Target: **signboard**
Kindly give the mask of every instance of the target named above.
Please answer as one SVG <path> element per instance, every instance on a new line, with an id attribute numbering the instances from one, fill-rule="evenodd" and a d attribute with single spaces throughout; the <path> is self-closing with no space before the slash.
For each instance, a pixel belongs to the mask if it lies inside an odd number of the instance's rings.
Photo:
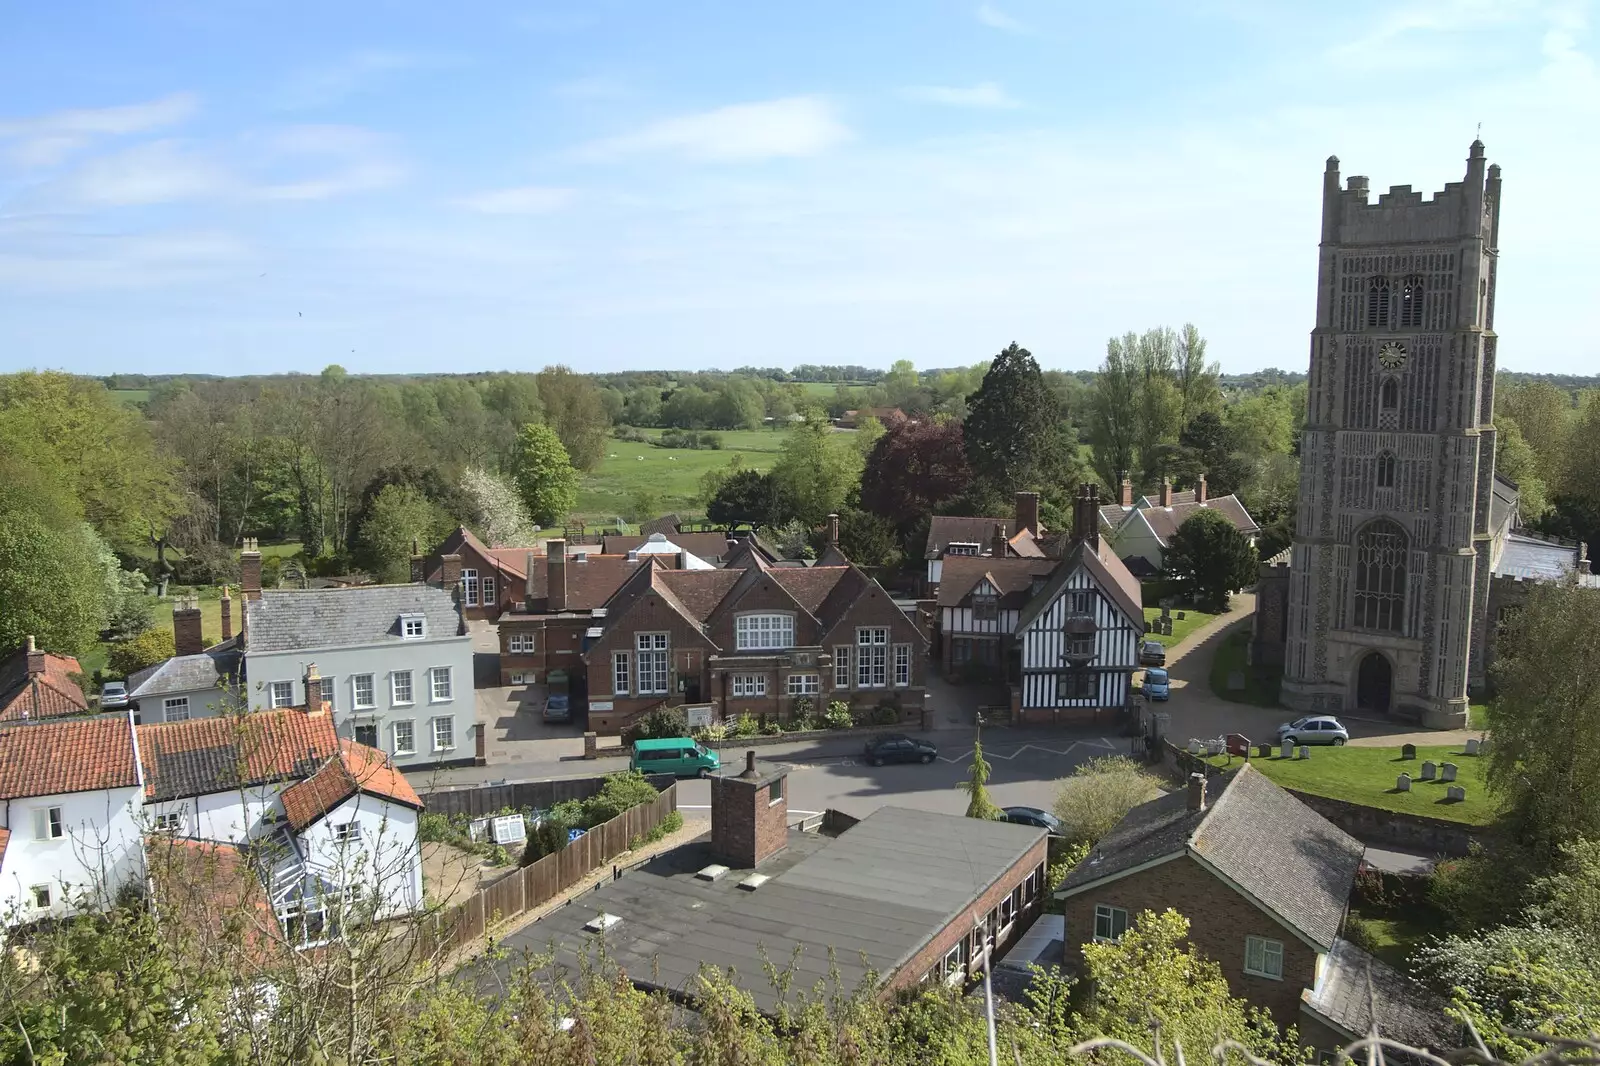
<path id="1" fill-rule="evenodd" d="M 501 845 L 524 842 L 527 838 L 526 824 L 522 815 L 514 815 L 495 817 L 492 821 L 491 829 L 493 842 Z"/>
<path id="2" fill-rule="evenodd" d="M 569 830 L 568 839 L 569 844 L 584 836 L 586 831 L 580 828 L 573 828 Z"/>
<path id="3" fill-rule="evenodd" d="M 685 707 L 687 725 L 690 730 L 708 728 L 712 723 L 712 705 L 692 705 Z"/>
<path id="4" fill-rule="evenodd" d="M 591 711 L 612 711 L 614 707 L 613 701 L 607 700 L 603 701 L 591 700 L 588 705 Z"/>

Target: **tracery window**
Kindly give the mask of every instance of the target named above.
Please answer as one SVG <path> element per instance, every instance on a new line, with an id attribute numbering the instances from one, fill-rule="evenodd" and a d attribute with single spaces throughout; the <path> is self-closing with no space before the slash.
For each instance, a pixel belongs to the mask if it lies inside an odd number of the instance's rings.
<path id="1" fill-rule="evenodd" d="M 1396 458 L 1392 452 L 1384 451 L 1377 456 L 1375 472 L 1375 483 L 1378 488 L 1393 488 L 1395 483 Z"/>
<path id="2" fill-rule="evenodd" d="M 1423 278 L 1414 275 L 1404 280 L 1400 295 L 1400 329 L 1420 329 L 1423 324 Z"/>
<path id="3" fill-rule="evenodd" d="M 1381 518 L 1363 527 L 1356 537 L 1354 626 L 1358 628 L 1402 632 L 1406 581 L 1406 559 L 1409 539 L 1399 525 Z"/>
<path id="4" fill-rule="evenodd" d="M 1372 329 L 1387 328 L 1390 320 L 1391 285 L 1387 277 L 1373 277 L 1370 282 L 1368 295 L 1367 318 L 1367 326 Z"/>
<path id="5" fill-rule="evenodd" d="M 1380 409 L 1388 411 L 1395 410 L 1398 406 L 1398 382 L 1393 378 L 1387 378 L 1380 384 Z"/>

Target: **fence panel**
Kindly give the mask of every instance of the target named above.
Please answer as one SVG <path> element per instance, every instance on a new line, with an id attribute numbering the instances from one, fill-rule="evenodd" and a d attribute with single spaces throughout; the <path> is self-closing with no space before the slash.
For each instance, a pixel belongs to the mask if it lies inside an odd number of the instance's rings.
<path id="1" fill-rule="evenodd" d="M 593 776 L 444 789 L 420 794 L 425 810 L 450 816 L 482 817 L 495 814 L 504 809 L 521 810 L 525 809 L 546 810 L 568 800 L 585 800 L 597 794 L 604 785 L 605 776 Z M 648 775 L 649 782 L 659 790 L 670 789 L 675 781 L 671 775 Z"/>

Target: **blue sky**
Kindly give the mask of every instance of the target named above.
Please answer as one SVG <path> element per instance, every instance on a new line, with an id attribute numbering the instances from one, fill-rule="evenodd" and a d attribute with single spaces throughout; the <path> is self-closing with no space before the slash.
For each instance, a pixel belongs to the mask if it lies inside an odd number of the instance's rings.
<path id="1" fill-rule="evenodd" d="M 1058 0 L 753 3 L 322 3 L 156 0 L 42 5 L 3 0 L 0 42 L 0 369 L 51 365 L 85 373 L 314 371 L 335 361 L 356 372 L 534 369 L 553 362 L 594 370 L 913 361 L 923 367 L 973 363 L 1016 339 L 1052 368 L 1093 368 L 1114 332 L 1195 321 L 1226 369 L 1304 368 L 1312 319 L 1321 172 L 1330 153 L 1379 189 L 1402 183 L 1430 192 L 1460 178 L 1476 127 L 1506 175 L 1497 327 L 1503 367 L 1595 373 L 1600 346 L 1589 320 L 1600 286 L 1600 214 L 1591 191 L 1600 168 L 1600 85 L 1590 3 L 1570 0 L 1407 0 L 1320 5 L 1254 0 L 1096 5 Z"/>

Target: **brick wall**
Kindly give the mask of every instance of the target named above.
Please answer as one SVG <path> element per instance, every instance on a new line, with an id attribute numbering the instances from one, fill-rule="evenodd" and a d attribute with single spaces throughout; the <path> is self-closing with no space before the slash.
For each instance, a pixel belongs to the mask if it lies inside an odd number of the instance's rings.
<path id="1" fill-rule="evenodd" d="M 565 670 L 576 685 L 577 677 L 586 673 L 586 666 L 581 656 L 583 635 L 591 622 L 585 617 L 565 618 L 535 615 L 508 618 L 499 627 L 500 658 L 499 662 L 500 684 L 511 685 L 511 673 L 535 674 L 537 681 L 523 683 L 545 683 L 550 670 Z M 534 652 L 513 654 L 509 651 L 510 639 L 513 634 L 533 635 Z"/>
<path id="2" fill-rule="evenodd" d="M 1045 867 L 1047 857 L 1046 840 L 1041 839 L 976 900 L 893 974 L 885 987 L 886 992 L 914 988 L 926 973 L 963 939 L 972 936 L 975 918 L 981 919 L 1026 880 L 1030 874 Z M 996 946 L 994 958 L 998 958 L 1032 923 L 1042 911 L 1046 893 L 1041 872 L 1035 897 L 1031 904 L 1026 903 L 1008 932 Z"/>
<path id="3" fill-rule="evenodd" d="M 1281 1025 L 1297 1022 L 1302 990 L 1314 984 L 1317 952 L 1242 895 L 1233 890 L 1192 859 L 1182 857 L 1100 886 L 1095 886 L 1066 900 L 1065 937 L 1065 964 L 1070 970 L 1082 969 L 1081 945 L 1093 938 L 1095 905 L 1103 904 L 1127 910 L 1131 925 L 1143 910 L 1159 912 L 1170 907 L 1190 919 L 1190 942 L 1204 955 L 1218 963 L 1234 994 L 1270 1011 Z M 1283 980 L 1244 974 L 1246 936 L 1261 936 L 1283 944 Z"/>
<path id="4" fill-rule="evenodd" d="M 719 861 L 736 868 L 753 868 L 766 858 L 786 846 L 787 828 L 786 773 L 777 773 L 753 781 L 738 777 L 711 777 L 712 848 Z M 775 802 L 773 796 L 774 786 L 783 790 Z"/>

